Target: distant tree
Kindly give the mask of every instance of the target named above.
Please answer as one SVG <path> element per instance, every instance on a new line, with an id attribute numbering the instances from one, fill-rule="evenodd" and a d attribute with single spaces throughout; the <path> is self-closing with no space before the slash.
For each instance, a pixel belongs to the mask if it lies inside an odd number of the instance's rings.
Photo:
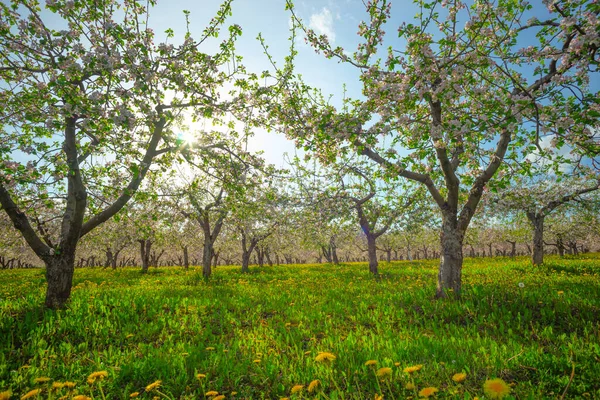
<path id="1" fill-rule="evenodd" d="M 600 189 L 600 178 L 587 179 L 583 178 L 577 179 L 572 178 L 563 180 L 559 182 L 546 180 L 535 182 L 529 182 L 525 180 L 513 183 L 510 188 L 499 194 L 497 202 L 498 206 L 503 209 L 524 211 L 531 224 L 533 231 L 532 261 L 534 265 L 542 265 L 544 255 L 544 221 L 554 211 L 570 202 L 582 200 L 586 195 Z M 559 252 L 561 249 L 562 244 L 559 244 Z"/>

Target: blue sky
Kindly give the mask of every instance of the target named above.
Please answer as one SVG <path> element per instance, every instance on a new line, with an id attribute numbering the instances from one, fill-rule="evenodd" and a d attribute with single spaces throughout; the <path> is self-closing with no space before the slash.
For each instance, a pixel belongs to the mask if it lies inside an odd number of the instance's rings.
<path id="1" fill-rule="evenodd" d="M 282 66 L 285 55 L 289 54 L 290 43 L 288 39 L 290 35 L 289 28 L 290 12 L 285 10 L 285 2 L 281 0 L 237 0 L 232 3 L 233 15 L 227 20 L 227 24 L 240 24 L 244 33 L 237 43 L 236 51 L 244 57 L 244 63 L 249 71 L 259 72 L 271 68 L 259 42 L 256 38 L 260 32 L 269 46 L 269 51 Z M 354 51 L 358 42 L 357 29 L 359 21 L 366 17 L 362 2 L 355 0 L 331 1 L 312 0 L 296 2 L 296 13 L 304 22 L 318 33 L 328 35 L 336 45 L 341 45 L 349 51 Z M 344 82 L 350 95 L 358 98 L 361 89 L 357 69 L 337 62 L 316 54 L 302 39 L 297 41 L 298 56 L 296 64 L 297 72 L 301 73 L 306 83 L 319 88 L 325 93 L 334 95 L 336 99 L 341 100 Z M 150 13 L 150 26 L 158 33 L 172 27 L 177 34 L 183 34 L 185 30 L 185 20 L 182 10 L 189 10 L 192 34 L 199 36 L 208 22 L 216 13 L 221 3 L 217 0 L 189 1 L 179 0 L 159 1 Z M 259 130 L 249 142 L 249 150 L 264 150 L 266 161 L 283 167 L 283 152 L 293 155 L 295 149 L 293 143 L 287 140 L 283 135 Z M 411 17 L 417 11 L 413 10 Z"/>

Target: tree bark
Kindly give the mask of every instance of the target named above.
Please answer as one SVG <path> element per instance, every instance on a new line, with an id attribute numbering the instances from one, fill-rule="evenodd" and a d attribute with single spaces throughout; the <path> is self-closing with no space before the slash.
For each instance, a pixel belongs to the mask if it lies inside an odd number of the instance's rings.
<path id="1" fill-rule="evenodd" d="M 451 290 L 455 295 L 459 296 L 461 289 L 461 280 L 463 256 L 462 250 L 463 246 L 463 234 L 458 228 L 458 222 L 455 215 L 443 215 L 442 221 L 441 242 L 442 252 L 440 258 L 440 263 L 436 295 L 437 298 L 444 298 L 448 296 L 447 292 Z"/>
<path id="2" fill-rule="evenodd" d="M 214 251 L 213 244 L 209 234 L 208 238 L 206 235 L 205 238 L 203 248 L 202 271 L 204 278 L 210 278 L 212 271 L 212 260 Z"/>
<path id="3" fill-rule="evenodd" d="M 71 293 L 72 283 L 74 273 L 75 249 L 69 254 L 65 253 L 45 258 L 47 287 L 45 302 L 46 307 L 53 309 L 62 308 L 69 298 Z"/>
<path id="4" fill-rule="evenodd" d="M 150 252 L 152 244 L 152 241 L 149 239 L 141 239 L 137 241 L 140 243 L 140 251 L 142 266 L 142 273 L 147 273 L 149 268 L 150 262 Z"/>
<path id="5" fill-rule="evenodd" d="M 185 269 L 189 269 L 189 261 L 188 250 L 188 246 L 183 246 L 183 261 L 184 267 Z"/>
<path id="6" fill-rule="evenodd" d="M 537 214 L 529 212 L 528 211 L 527 216 L 533 226 L 534 235 L 533 236 L 533 250 L 532 261 L 534 265 L 540 265 L 543 263 L 544 251 L 544 243 L 543 239 L 544 223 L 545 216 L 541 214 Z"/>
<path id="7" fill-rule="evenodd" d="M 374 235 L 368 234 L 367 235 L 368 254 L 369 260 L 369 271 L 375 275 L 379 274 L 378 273 L 378 264 L 376 248 L 376 238 Z"/>

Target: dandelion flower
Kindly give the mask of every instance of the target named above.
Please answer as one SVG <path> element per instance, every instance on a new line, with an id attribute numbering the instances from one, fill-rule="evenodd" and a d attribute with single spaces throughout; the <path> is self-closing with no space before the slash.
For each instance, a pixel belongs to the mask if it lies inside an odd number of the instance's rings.
<path id="1" fill-rule="evenodd" d="M 383 395 L 377 394 L 375 394 L 374 399 L 375 400 L 383 400 Z"/>
<path id="2" fill-rule="evenodd" d="M 419 397 L 428 398 L 438 392 L 438 389 L 434 387 L 428 387 L 419 391 Z"/>
<path id="3" fill-rule="evenodd" d="M 303 390 L 304 386 L 305 385 L 294 385 L 291 390 L 291 394 L 294 394 L 299 392 Z"/>
<path id="4" fill-rule="evenodd" d="M 417 387 L 411 382 L 410 382 L 406 384 L 405 387 L 406 390 L 413 390 Z"/>
<path id="5" fill-rule="evenodd" d="M 259 363 L 262 361 L 260 359 L 256 359 L 254 360 L 253 361 L 253 362 L 258 364 Z"/>
<path id="6" fill-rule="evenodd" d="M 50 387 L 54 390 L 58 390 L 61 389 L 66 385 L 62 382 L 53 382 L 52 387 Z"/>
<path id="7" fill-rule="evenodd" d="M 314 380 L 310 382 L 307 389 L 309 393 L 311 393 L 315 391 L 320 385 L 320 381 L 318 380 Z"/>
<path id="8" fill-rule="evenodd" d="M 208 351 L 212 351 L 216 349 L 213 347 L 206 347 L 207 352 Z"/>
<path id="9" fill-rule="evenodd" d="M 77 395 L 72 398 L 72 400 L 91 400 L 91 398 L 87 396 L 83 395 Z"/>
<path id="10" fill-rule="evenodd" d="M 457 373 L 452 376 L 452 380 L 457 383 L 459 383 L 465 381 L 467 374 L 465 373 Z"/>
<path id="11" fill-rule="evenodd" d="M 160 387 L 162 382 L 160 381 L 162 380 L 158 380 L 146 386 L 145 389 L 146 392 L 150 392 Z"/>
<path id="12" fill-rule="evenodd" d="M 67 389 L 71 389 L 75 388 L 76 384 L 76 383 L 70 381 L 66 381 L 65 383 L 64 381 L 64 387 L 69 388 Z"/>
<path id="13" fill-rule="evenodd" d="M 11 396 L 11 392 L 9 391 L 3 391 L 5 392 L 0 392 L 0 400 L 9 400 Z"/>
<path id="14" fill-rule="evenodd" d="M 316 356 L 315 361 L 320 362 L 330 362 L 335 360 L 336 358 L 337 357 L 333 354 L 329 352 L 321 352 Z"/>
<path id="15" fill-rule="evenodd" d="M 377 362 L 376 360 L 370 360 L 366 361 L 364 365 L 367 366 L 374 366 L 378 363 Z"/>
<path id="16" fill-rule="evenodd" d="M 107 371 L 96 371 L 89 375 L 87 380 L 88 384 L 94 384 L 96 380 L 101 380 L 109 376 Z"/>
<path id="17" fill-rule="evenodd" d="M 392 369 L 388 367 L 384 367 L 377 370 L 376 375 L 379 378 L 383 379 L 390 378 L 392 374 Z"/>
<path id="18" fill-rule="evenodd" d="M 198 379 L 202 379 L 206 378 L 206 374 L 198 373 L 197 375 L 196 373 L 196 378 Z"/>
<path id="19" fill-rule="evenodd" d="M 422 369 L 423 365 L 419 364 L 420 365 L 411 366 L 404 368 L 403 372 L 404 371 L 406 373 L 411 374 L 415 372 L 419 371 Z"/>
<path id="20" fill-rule="evenodd" d="M 225 399 L 225 395 L 219 395 L 215 397 L 211 400 L 223 400 Z"/>
<path id="21" fill-rule="evenodd" d="M 507 396 L 510 392 L 510 388 L 500 377 L 495 379 L 487 380 L 484 384 L 483 388 L 484 388 L 485 395 L 491 399 L 501 399 Z"/>
<path id="22" fill-rule="evenodd" d="M 30 398 L 38 396 L 42 391 L 41 389 L 35 389 L 28 392 L 20 398 L 23 400 L 30 399 Z"/>
<path id="23" fill-rule="evenodd" d="M 565 294 L 564 293 L 564 291 L 561 290 L 556 293 L 559 295 Z"/>
<path id="24" fill-rule="evenodd" d="M 134 398 L 138 397 L 140 393 L 138 392 L 134 392 L 129 395 L 130 398 Z"/>
<path id="25" fill-rule="evenodd" d="M 205 393 L 205 396 L 210 397 L 217 396 L 220 394 L 216 391 L 209 391 Z"/>
<path id="26" fill-rule="evenodd" d="M 36 383 L 46 383 L 50 381 L 52 379 L 48 377 L 37 377 L 39 378 L 35 378 L 34 381 Z"/>

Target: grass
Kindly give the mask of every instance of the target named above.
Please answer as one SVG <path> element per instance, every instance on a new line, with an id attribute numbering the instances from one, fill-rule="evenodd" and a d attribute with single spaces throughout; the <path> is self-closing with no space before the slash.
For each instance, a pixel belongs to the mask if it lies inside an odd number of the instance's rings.
<path id="1" fill-rule="evenodd" d="M 203 281 L 200 269 L 162 268 L 143 275 L 136 269 L 77 269 L 71 303 L 66 310 L 51 311 L 41 308 L 46 283 L 43 270 L 0 270 L 0 391 L 10 391 L 14 400 L 34 389 L 43 389 L 39 397 L 51 399 L 77 394 L 96 399 L 127 399 L 136 391 L 140 398 L 199 399 L 220 397 L 204 395 L 211 390 L 229 398 L 265 399 L 294 398 L 357 399 L 383 397 L 387 399 L 419 398 L 419 392 L 428 386 L 438 389 L 435 398 L 484 399 L 484 381 L 499 377 L 511 386 L 510 398 L 525 399 L 560 398 L 567 389 L 564 398 L 600 398 L 600 255 L 586 255 L 571 259 L 549 258 L 545 266 L 533 268 L 526 259 L 466 259 L 463 275 L 462 300 L 433 300 L 438 265 L 435 261 L 383 263 L 380 280 L 371 277 L 365 264 L 331 265 L 302 265 L 256 268 L 249 274 L 241 274 L 238 267 L 218 267 L 210 282 Z M 109 376 L 86 383 L 89 374 L 105 370 Z M 336 360 L 315 360 L 321 351 L 332 353 Z M 452 381 L 453 374 L 466 372 L 466 379 L 460 383 Z M 66 381 L 75 382 L 75 388 L 50 388 Z M 410 374 L 403 369 L 420 364 L 423 368 Z M 307 385 L 319 379 L 318 387 L 309 394 Z M 146 386 L 158 380 L 161 385 L 147 392 Z M 52 378 L 47 382 L 34 382 L 41 377 Z"/>

